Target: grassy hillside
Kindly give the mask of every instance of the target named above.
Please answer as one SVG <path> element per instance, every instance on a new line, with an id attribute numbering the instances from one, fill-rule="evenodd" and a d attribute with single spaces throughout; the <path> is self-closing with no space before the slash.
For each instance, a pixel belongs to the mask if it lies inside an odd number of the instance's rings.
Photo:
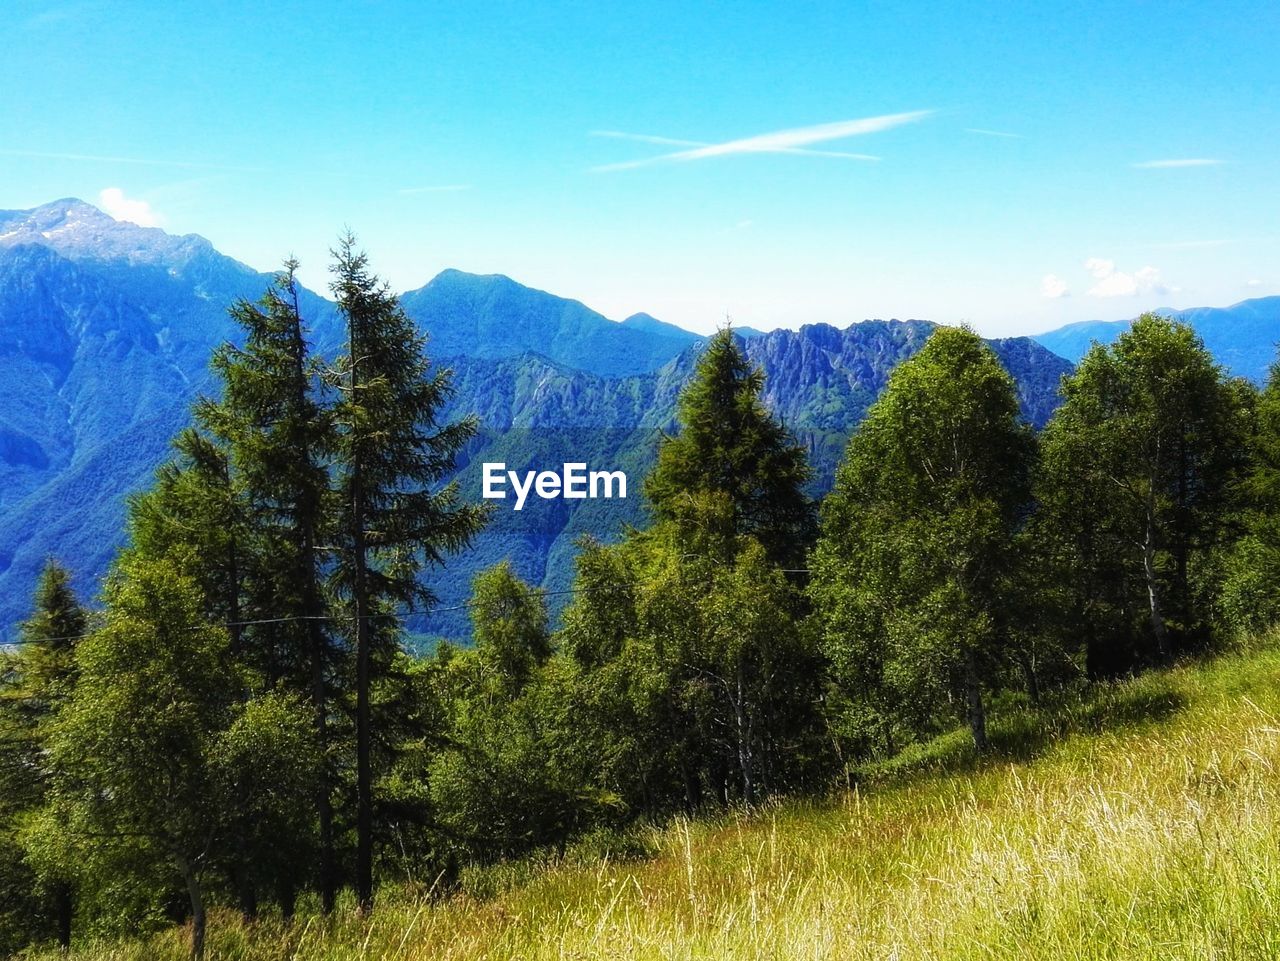
<path id="1" fill-rule="evenodd" d="M 558 864 L 491 871 L 469 879 L 473 892 L 437 904 L 387 892 L 368 924 L 348 910 L 328 922 L 300 920 L 289 930 L 268 919 L 249 931 L 226 913 L 211 920 L 211 956 L 220 959 L 451 959 L 648 958 L 766 959 L 1274 958 L 1280 955 L 1280 635 L 1255 648 L 1061 698 L 1039 711 L 1004 706 L 992 727 L 997 756 L 976 763 L 960 731 L 860 776 L 859 788 L 823 803 L 783 804 L 749 815 L 673 825 L 646 836 L 654 856 L 638 860 L 592 860 L 584 853 Z M 184 958 L 187 948 L 182 931 L 169 931 L 146 941 L 72 952 L 81 960 Z"/>

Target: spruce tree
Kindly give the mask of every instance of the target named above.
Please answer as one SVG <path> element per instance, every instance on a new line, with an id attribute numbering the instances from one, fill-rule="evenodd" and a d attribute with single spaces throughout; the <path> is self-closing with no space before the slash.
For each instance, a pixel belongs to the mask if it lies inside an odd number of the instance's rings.
<path id="1" fill-rule="evenodd" d="M 705 522 L 707 515 L 696 506 L 699 495 L 724 495 L 730 507 L 724 521 L 729 536 L 752 535 L 764 546 L 771 562 L 799 567 L 814 533 L 814 507 L 802 489 L 810 476 L 804 450 L 766 408 L 762 399 L 765 375 L 747 359 L 731 329 L 726 327 L 712 336 L 698 362 L 693 378 L 681 393 L 677 413 L 680 432 L 661 443 L 656 467 L 645 481 L 644 490 L 660 521 L 673 521 L 685 527 Z"/>
<path id="2" fill-rule="evenodd" d="M 813 532 L 813 505 L 802 490 L 809 473 L 804 450 L 763 405 L 763 372 L 749 362 L 729 328 L 711 338 L 678 402 L 679 433 L 662 441 L 656 466 L 643 485 L 658 521 L 650 531 L 631 532 L 621 545 L 589 548 L 578 563 L 580 592 L 566 612 L 562 642 L 586 675 L 600 730 L 621 729 L 601 740 L 640 762 L 614 766 L 614 789 L 644 809 L 662 812 L 674 801 L 692 812 L 708 792 L 723 803 L 736 795 L 750 804 L 760 795 L 796 785 L 809 764 L 806 734 L 813 725 L 815 659 L 793 627 L 803 600 L 778 568 L 800 566 Z"/>
<path id="3" fill-rule="evenodd" d="M 238 302 L 229 312 L 243 332 L 243 346 L 226 344 L 215 353 L 213 367 L 224 385 L 220 400 L 204 400 L 196 409 L 198 421 L 222 442 L 234 471 L 250 535 L 251 568 L 245 581 L 246 607 L 265 623 L 250 628 L 246 657 L 268 688 L 281 684 L 307 698 L 312 706 L 315 738 L 328 747 L 335 678 L 340 669 L 341 653 L 329 629 L 322 581 L 325 562 L 319 548 L 330 500 L 327 461 L 334 443 L 331 414 L 320 392 L 319 368 L 311 358 L 306 327 L 299 308 L 296 261 L 289 260 L 258 303 Z M 336 892 L 333 810 L 334 773 L 326 765 L 315 788 L 319 835 L 319 884 L 323 911 L 332 911 Z M 233 644 L 240 638 L 240 628 L 232 627 Z"/>
<path id="4" fill-rule="evenodd" d="M 334 253 L 332 290 L 348 332 L 347 354 L 338 361 L 336 381 L 342 397 L 335 406 L 339 561 L 333 576 L 334 591 L 349 602 L 349 621 L 355 649 L 356 687 L 357 898 L 363 910 L 372 906 L 373 796 L 371 692 L 374 682 L 390 668 L 399 631 L 398 605 L 430 606 L 434 598 L 419 577 L 426 567 L 443 564 L 447 554 L 466 546 L 483 525 L 485 513 L 479 506 L 461 503 L 456 484 L 439 485 L 461 447 L 476 431 L 475 419 L 440 424 L 440 409 L 451 387 L 448 370 L 432 370 L 425 352 L 425 341 L 387 286 L 369 270 L 367 258 L 348 234 Z"/>

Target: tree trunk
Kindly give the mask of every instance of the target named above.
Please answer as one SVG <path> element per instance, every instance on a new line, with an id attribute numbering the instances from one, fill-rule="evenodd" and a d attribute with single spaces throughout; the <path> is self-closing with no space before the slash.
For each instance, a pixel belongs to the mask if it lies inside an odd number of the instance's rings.
<path id="1" fill-rule="evenodd" d="M 327 696 L 325 676 L 325 633 L 320 619 L 325 613 L 317 580 L 315 534 L 318 506 L 308 493 L 297 504 L 304 597 L 304 615 L 310 618 L 306 623 L 310 650 L 312 698 L 317 741 L 323 751 L 327 746 Z M 336 875 L 334 861 L 332 794 L 328 769 L 326 765 L 322 771 L 316 799 L 319 834 L 319 877 L 322 912 L 327 915 L 332 912 L 336 898 Z M 293 302 L 292 346 L 294 403 L 298 412 L 305 410 L 307 395 L 306 347 L 296 289 L 292 284 L 292 273 L 290 279 Z M 291 885 L 287 917 L 292 916 L 295 894 Z M 304 450 L 308 471 L 313 465 L 311 450 Z"/>
<path id="2" fill-rule="evenodd" d="M 55 882 L 53 893 L 54 910 L 57 927 L 57 937 L 59 946 L 64 952 L 70 949 L 71 944 L 73 917 L 73 893 L 70 883 L 63 881 Z"/>
<path id="3" fill-rule="evenodd" d="M 988 749 L 984 708 L 975 655 L 970 654 L 966 665 L 965 682 L 967 717 L 976 751 L 983 755 Z"/>
<path id="4" fill-rule="evenodd" d="M 192 865 L 185 857 L 179 856 L 177 860 L 188 891 L 192 917 L 192 949 L 191 956 L 194 961 L 202 961 L 205 951 L 206 927 L 206 911 L 201 884 L 197 873 Z"/>
<path id="5" fill-rule="evenodd" d="M 291 924 L 295 916 L 296 908 L 297 889 L 292 880 L 288 878 L 283 878 L 278 882 L 277 893 L 277 900 L 279 904 L 283 921 L 287 924 Z"/>
<path id="6" fill-rule="evenodd" d="M 360 445 L 359 437 L 353 440 L 353 462 L 351 466 L 351 526 L 354 574 L 353 594 L 355 623 L 357 674 L 356 680 L 357 790 L 357 853 L 356 876 L 357 900 L 362 913 L 366 913 L 372 908 L 372 827 L 370 707 L 370 641 L 368 627 L 368 602 L 366 582 L 366 555 Z M 357 369 L 357 339 L 353 322 L 350 332 L 351 384 L 353 406 L 357 403 L 358 378 Z"/>
<path id="7" fill-rule="evenodd" d="M 748 806 L 754 804 L 755 796 L 755 789 L 753 773 L 754 761 L 752 753 L 750 725 L 746 716 L 745 703 L 745 686 L 743 665 L 739 663 L 737 668 L 736 683 L 736 696 L 734 700 L 734 707 L 738 762 L 741 771 L 743 788 L 743 799 Z"/>
<path id="8" fill-rule="evenodd" d="M 247 925 L 257 920 L 259 909 L 258 897 L 256 887 L 251 880 L 243 879 L 240 886 L 240 902 L 242 917 Z"/>
<path id="9" fill-rule="evenodd" d="M 1026 651 L 1019 651 L 1018 660 L 1026 681 L 1028 695 L 1034 705 L 1041 701 L 1041 691 L 1035 667 L 1034 657 Z"/>
<path id="10" fill-rule="evenodd" d="M 1148 495 L 1146 525 L 1143 543 L 1143 557 L 1144 573 L 1149 601 L 1149 614 L 1158 657 L 1160 661 L 1167 661 L 1170 653 L 1166 626 L 1162 610 L 1158 577 L 1155 565 L 1155 537 L 1154 490 Z"/>
<path id="11" fill-rule="evenodd" d="M 685 789 L 687 814 L 691 816 L 697 812 L 701 798 L 701 787 L 695 770 L 688 763 L 687 756 L 689 750 L 686 744 L 684 752 L 686 756 L 681 762 L 681 768 Z"/>

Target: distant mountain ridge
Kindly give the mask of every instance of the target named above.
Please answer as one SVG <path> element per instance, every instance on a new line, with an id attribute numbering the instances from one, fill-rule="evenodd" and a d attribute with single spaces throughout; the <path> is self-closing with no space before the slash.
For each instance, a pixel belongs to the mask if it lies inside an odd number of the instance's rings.
<path id="1" fill-rule="evenodd" d="M 1276 349 L 1280 339 L 1280 295 L 1246 300 L 1224 308 L 1204 307 L 1179 310 L 1163 309 L 1156 312 L 1185 322 L 1195 329 L 1217 361 L 1231 373 L 1260 384 L 1266 380 L 1270 366 L 1276 359 Z M 1094 342 L 1110 345 L 1132 324 L 1131 320 L 1116 321 L 1089 321 L 1074 323 L 1031 338 L 1072 363 L 1078 363 Z"/>
<path id="2" fill-rule="evenodd" d="M 272 277 L 222 255 L 202 238 L 117 222 L 90 205 L 66 199 L 29 211 L 0 211 L 0 390 L 9 401 L 0 409 L 0 638 L 12 635 L 14 624 L 27 613 L 34 581 L 47 556 L 58 556 L 74 570 L 78 589 L 91 598 L 122 539 L 125 496 L 146 486 L 197 395 L 213 389 L 207 361 L 214 346 L 236 335 L 225 309 L 237 298 L 258 299 Z M 694 367 L 705 338 L 641 313 L 615 323 L 580 303 L 522 286 L 509 278 L 445 271 L 423 287 L 402 295 L 405 310 L 426 330 L 432 360 L 454 369 L 454 390 L 447 415 L 477 413 L 485 426 L 459 462 L 459 478 L 469 496 L 478 496 L 480 460 L 504 460 L 524 470 L 579 459 L 627 470 L 633 485 L 626 503 L 545 501 L 524 516 L 503 512 L 479 543 L 430 581 L 445 607 L 462 603 L 476 569 L 510 555 L 522 575 L 551 589 L 566 586 L 572 575 L 573 541 L 583 532 L 606 538 L 645 516 L 638 488 L 662 433 L 674 427 L 675 399 Z M 744 349 L 766 372 L 766 401 L 810 446 L 817 492 L 824 490 L 849 434 L 883 387 L 893 366 L 920 348 L 934 325 L 921 321 L 874 321 L 839 329 L 823 324 L 748 336 Z M 1070 365 L 1023 337 L 992 343 L 1017 380 L 1026 417 L 1042 424 L 1055 405 L 1057 384 Z M 318 350 L 331 355 L 342 341 L 332 302 L 304 290 L 301 304 Z M 415 627 L 459 636 L 466 633 L 465 618 L 457 612 L 415 622 Z"/>

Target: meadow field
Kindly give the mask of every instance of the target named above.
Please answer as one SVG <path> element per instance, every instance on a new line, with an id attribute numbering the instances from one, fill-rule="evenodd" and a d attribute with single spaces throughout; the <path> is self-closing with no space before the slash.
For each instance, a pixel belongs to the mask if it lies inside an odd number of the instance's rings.
<path id="1" fill-rule="evenodd" d="M 1063 693 L 1041 708 L 1010 704 L 993 713 L 993 752 L 978 762 L 963 729 L 854 776 L 854 788 L 823 801 L 781 802 L 708 820 L 681 820 L 636 834 L 619 857 L 587 843 L 561 857 L 478 871 L 465 877 L 462 892 L 440 898 L 425 878 L 417 891 L 381 889 L 376 910 L 367 920 L 346 903 L 328 920 L 305 914 L 288 926 L 267 917 L 247 927 L 225 911 L 210 921 L 209 956 L 246 961 L 545 959 L 1171 959 L 1276 958 L 1280 947 L 1280 634 L 1244 649 L 1076 693 Z M 77 949 L 76 961 L 179 961 L 190 951 L 183 929 Z"/>

